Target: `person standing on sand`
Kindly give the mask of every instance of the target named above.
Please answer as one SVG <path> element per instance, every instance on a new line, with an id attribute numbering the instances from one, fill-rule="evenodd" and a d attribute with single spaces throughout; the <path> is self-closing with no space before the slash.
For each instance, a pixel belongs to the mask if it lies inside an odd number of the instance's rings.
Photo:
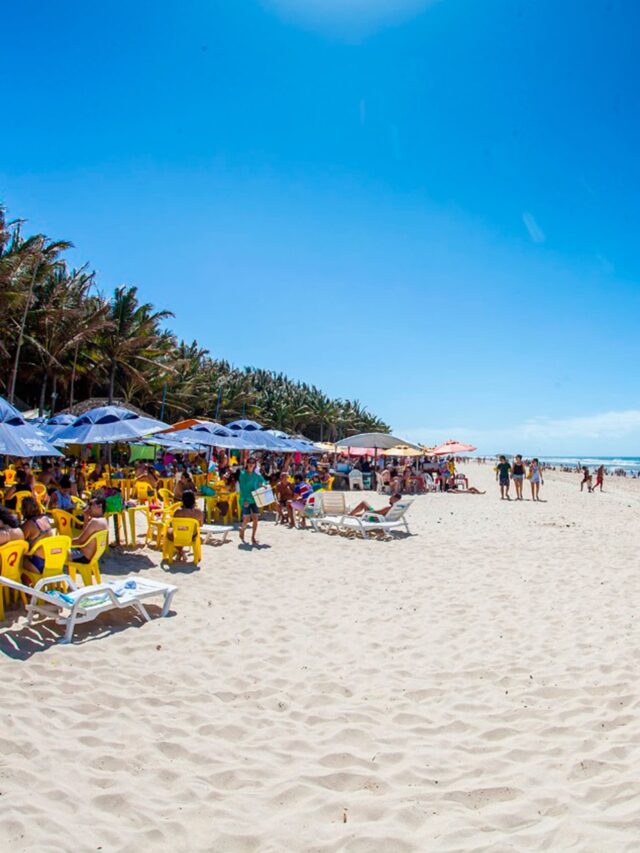
<path id="1" fill-rule="evenodd" d="M 540 485 L 544 483 L 541 473 L 539 461 L 536 457 L 530 464 L 527 478 L 530 480 L 532 497 L 532 501 L 540 501 L 539 494 Z"/>
<path id="2" fill-rule="evenodd" d="M 239 532 L 240 538 L 244 543 L 245 530 L 250 518 L 252 523 L 252 545 L 258 545 L 256 537 L 258 522 L 258 508 L 253 495 L 253 491 L 266 484 L 265 480 L 260 474 L 256 473 L 256 461 L 253 457 L 249 457 L 239 475 L 239 499 L 241 510 L 241 527 Z"/>
<path id="3" fill-rule="evenodd" d="M 583 478 L 580 485 L 580 491 L 582 492 L 585 484 L 589 493 L 593 492 L 592 481 L 592 476 L 587 466 L 584 466 L 582 470 Z"/>
<path id="4" fill-rule="evenodd" d="M 504 455 L 500 455 L 498 463 L 496 467 L 496 476 L 499 483 L 501 499 L 506 499 L 510 500 L 509 493 L 511 466 Z"/>
<path id="5" fill-rule="evenodd" d="M 523 501 L 523 482 L 525 474 L 525 467 L 523 463 L 522 456 L 519 454 L 514 457 L 514 462 L 511 473 L 511 477 L 513 481 L 516 493 L 516 500 Z"/>
<path id="6" fill-rule="evenodd" d="M 595 486 L 594 491 L 599 487 L 601 492 L 603 491 L 604 473 L 604 465 L 600 465 L 596 472 L 596 482 Z"/>

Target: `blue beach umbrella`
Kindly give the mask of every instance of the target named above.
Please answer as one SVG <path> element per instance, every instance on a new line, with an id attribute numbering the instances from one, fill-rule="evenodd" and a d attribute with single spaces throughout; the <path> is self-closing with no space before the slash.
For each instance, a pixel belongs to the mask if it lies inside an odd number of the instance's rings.
<path id="1" fill-rule="evenodd" d="M 63 455 L 37 432 L 35 427 L 27 423 L 20 413 L 10 403 L 0 396 L 0 454 L 24 458 L 40 456 L 58 456 Z"/>
<path id="2" fill-rule="evenodd" d="M 167 424 L 149 417 L 139 415 L 127 409 L 114 406 L 105 406 L 92 409 L 78 417 L 57 436 L 56 441 L 68 444 L 111 444 L 122 442 L 134 441 L 148 435 L 167 429 Z"/>
<path id="3" fill-rule="evenodd" d="M 266 431 L 281 442 L 283 446 L 287 448 L 289 452 L 299 452 L 305 454 L 311 454 L 318 453 L 319 449 L 308 439 L 288 435 L 287 433 L 280 430 L 271 429 Z"/>
<path id="4" fill-rule="evenodd" d="M 78 417 L 70 414 L 63 413 L 50 418 L 44 423 L 38 426 L 39 431 L 50 443 L 54 443 L 65 428 L 74 423 Z"/>
<path id="5" fill-rule="evenodd" d="M 169 432 L 166 437 L 174 436 L 180 440 L 207 447 L 215 447 L 223 449 L 249 449 L 253 447 L 236 433 L 218 423 L 212 422 L 200 422 L 188 428 Z"/>
<path id="6" fill-rule="evenodd" d="M 288 452 L 291 449 L 283 439 L 279 439 L 258 423 L 254 421 L 245 419 L 240 419 L 227 424 L 227 428 L 248 444 L 251 449 L 260 450 L 271 450 Z"/>

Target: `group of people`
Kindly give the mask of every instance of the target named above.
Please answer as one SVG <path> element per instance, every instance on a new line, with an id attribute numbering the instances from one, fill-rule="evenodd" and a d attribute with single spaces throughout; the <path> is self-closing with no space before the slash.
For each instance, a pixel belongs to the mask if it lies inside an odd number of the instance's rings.
<path id="1" fill-rule="evenodd" d="M 24 559 L 24 568 L 36 574 L 42 574 L 45 566 L 45 555 L 41 548 L 36 547 L 41 541 L 56 534 L 45 511 L 35 496 L 28 496 L 23 499 L 21 508 L 22 522 L 8 506 L 0 507 L 0 546 L 15 541 L 25 541 L 29 547 L 29 553 Z M 105 516 L 105 499 L 99 496 L 90 499 L 81 519 L 82 527 L 81 531 L 71 542 L 72 546 L 69 557 L 73 563 L 89 564 L 93 558 L 97 547 L 94 534 L 102 530 L 107 530 L 107 520 Z"/>
<path id="2" fill-rule="evenodd" d="M 605 469 L 603 464 L 596 469 L 596 481 L 594 486 L 593 480 L 593 476 L 587 466 L 583 466 L 581 470 L 582 478 L 580 485 L 581 493 L 586 485 L 588 493 L 593 493 L 599 488 L 602 493 L 603 490 Z"/>
<path id="3" fill-rule="evenodd" d="M 521 454 L 517 454 L 511 464 L 505 455 L 501 455 L 495 468 L 496 472 L 496 479 L 499 485 L 501 500 L 510 500 L 510 486 L 513 482 L 516 500 L 523 500 L 523 487 L 525 479 L 529 481 L 531 490 L 531 500 L 540 502 L 540 486 L 544 484 L 540 462 L 536 457 L 526 464 Z"/>

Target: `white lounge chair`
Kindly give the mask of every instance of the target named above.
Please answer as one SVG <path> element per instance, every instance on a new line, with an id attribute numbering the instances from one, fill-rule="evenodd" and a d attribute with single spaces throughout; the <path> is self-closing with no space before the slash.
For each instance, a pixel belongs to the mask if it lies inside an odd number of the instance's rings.
<path id="1" fill-rule="evenodd" d="M 386 515 L 380 515 L 374 512 L 367 512 L 360 516 L 343 515 L 339 516 L 326 516 L 320 520 L 324 526 L 345 532 L 362 533 L 363 538 L 370 538 L 370 533 L 383 531 L 387 535 L 393 532 L 400 530 L 410 534 L 410 530 L 405 515 L 413 500 L 400 500 L 395 503 Z"/>
<path id="2" fill-rule="evenodd" d="M 221 537 L 223 544 L 227 541 L 229 533 L 230 533 L 234 530 L 234 526 L 205 524 L 200 527 L 201 536 L 203 544 L 211 544 L 211 540 L 217 537 Z"/>
<path id="3" fill-rule="evenodd" d="M 345 515 L 348 511 L 344 492 L 322 491 L 315 493 L 314 499 L 314 509 L 313 514 L 308 517 L 314 530 L 318 530 L 325 516 L 340 516 Z"/>
<path id="4" fill-rule="evenodd" d="M 145 621 L 150 621 L 150 616 L 141 601 L 161 595 L 164 599 L 161 616 L 166 616 L 169 611 L 176 586 L 148 579 L 139 579 L 133 575 L 118 581 L 112 581 L 89 586 L 77 587 L 68 575 L 58 575 L 40 579 L 33 588 L 7 578 L 0 575 L 0 584 L 23 593 L 34 600 L 26 607 L 28 614 L 28 625 L 32 624 L 35 615 L 51 618 L 66 628 L 64 638 L 59 642 L 66 643 L 71 642 L 76 624 L 91 621 L 102 612 L 129 607 L 134 607 Z M 70 590 L 66 593 L 46 588 L 64 582 Z M 126 586 L 132 583 L 136 586 Z"/>

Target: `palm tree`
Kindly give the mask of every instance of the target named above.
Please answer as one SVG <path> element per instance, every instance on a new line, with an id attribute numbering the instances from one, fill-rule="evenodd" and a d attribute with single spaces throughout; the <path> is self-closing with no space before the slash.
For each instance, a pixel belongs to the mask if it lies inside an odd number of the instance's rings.
<path id="1" fill-rule="evenodd" d="M 16 344 L 8 387 L 8 398 L 11 403 L 14 399 L 21 354 L 29 312 L 32 307 L 33 296 L 37 280 L 44 277 L 64 263 L 60 255 L 73 245 L 67 241 L 51 241 L 43 235 L 36 235 L 23 241 L 21 233 L 21 223 L 6 224 L 4 209 L 0 209 L 0 215 L 2 222 L 0 229 L 2 235 L 0 249 L 0 286 L 16 313 L 5 318 L 14 329 L 13 335 L 16 340 Z"/>
<path id="2" fill-rule="evenodd" d="M 70 407 L 78 397 L 104 396 L 112 403 L 116 393 L 154 414 L 166 411 L 173 416 L 202 415 L 225 421 L 242 415 L 259 420 L 262 424 L 292 432 L 304 431 L 311 437 L 332 438 L 361 431 L 385 431 L 389 428 L 357 401 L 333 400 L 316 387 L 292 380 L 284 374 L 257 368 L 240 369 L 210 354 L 196 342 L 179 341 L 162 323 L 171 312 L 156 309 L 149 303 L 140 303 L 136 287 L 119 286 L 109 300 L 93 290 L 94 275 L 85 268 L 69 270 L 62 254 L 71 243 L 51 241 L 42 234 L 24 238 L 22 220 L 9 221 L 0 205 L 0 381 L 32 405 L 35 400 L 44 409 L 48 389 L 67 394 Z"/>
<path id="3" fill-rule="evenodd" d="M 108 394 L 109 404 L 113 402 L 118 377 L 133 377 L 139 381 L 141 387 L 148 387 L 148 378 L 144 373 L 155 366 L 154 361 L 162 352 L 160 323 L 165 319 L 174 315 L 168 310 L 155 311 L 151 303 L 138 303 L 136 287 L 117 287 L 109 304 L 107 314 L 108 324 L 104 332 L 100 337 L 100 346 L 108 371 Z"/>
<path id="4" fill-rule="evenodd" d="M 44 413 L 47 386 L 50 380 L 52 384 L 52 400 L 56 400 L 58 383 L 63 382 L 72 374 L 77 363 L 77 354 L 82 343 L 92 339 L 107 326 L 106 307 L 103 302 L 87 299 L 93 280 L 93 275 L 86 272 L 84 268 L 69 273 L 64 266 L 57 266 L 37 288 L 30 326 L 25 336 L 29 349 L 42 372 L 39 406 L 40 416 Z"/>

